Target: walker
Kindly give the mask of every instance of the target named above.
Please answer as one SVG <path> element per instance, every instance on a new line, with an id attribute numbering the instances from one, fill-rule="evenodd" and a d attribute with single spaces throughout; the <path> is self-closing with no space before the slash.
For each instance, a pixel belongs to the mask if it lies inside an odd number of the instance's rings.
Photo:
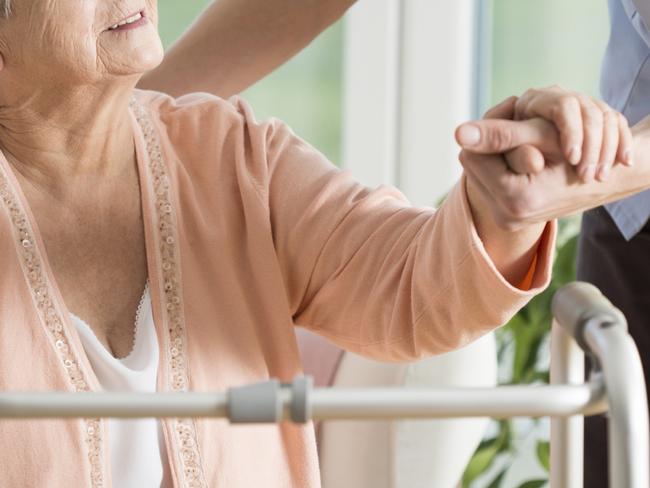
<path id="1" fill-rule="evenodd" d="M 551 487 L 556 488 L 583 488 L 583 416 L 608 412 L 609 485 L 614 488 L 646 488 L 650 487 L 648 409 L 644 377 L 638 350 L 628 333 L 625 318 L 594 286 L 576 282 L 564 287 L 554 296 L 552 307 L 554 319 L 551 340 L 551 385 L 535 386 L 508 386 L 492 388 L 441 388 L 437 389 L 409 388 L 313 388 L 310 377 L 300 377 L 288 385 L 275 380 L 230 389 L 224 393 L 162 393 L 158 394 L 74 393 L 0 393 L 0 418 L 51 418 L 96 417 L 138 418 L 149 417 L 201 417 L 228 418 L 231 423 L 272 423 L 287 420 L 303 424 L 312 420 L 349 419 L 411 419 L 465 417 L 486 417 L 501 418 L 520 416 L 551 416 Z M 584 353 L 592 364 L 592 373 L 588 382 L 584 382 Z"/>

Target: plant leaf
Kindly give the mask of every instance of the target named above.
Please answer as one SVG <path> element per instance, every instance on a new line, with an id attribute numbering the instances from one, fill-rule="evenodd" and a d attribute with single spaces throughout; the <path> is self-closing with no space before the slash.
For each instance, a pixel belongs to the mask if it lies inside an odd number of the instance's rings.
<path id="1" fill-rule="evenodd" d="M 501 471 L 493 481 L 489 484 L 487 488 L 501 488 L 501 483 L 507 472 L 508 468 L 505 468 L 505 469 Z"/>
<path id="2" fill-rule="evenodd" d="M 547 371 L 536 371 L 531 374 L 529 378 L 530 382 L 530 383 L 539 382 L 546 383 L 546 384 L 550 383 L 550 373 L 547 369 Z"/>
<path id="3" fill-rule="evenodd" d="M 553 269 L 554 279 L 559 287 L 571 281 L 575 280 L 576 274 L 576 260 L 578 241 L 578 236 L 573 236 L 562 246 L 558 248 Z"/>
<path id="4" fill-rule="evenodd" d="M 544 338 L 548 333 L 548 328 L 547 324 L 525 322 L 521 320 L 513 320 L 510 324 L 510 328 L 512 332 L 515 344 L 514 351 L 512 378 L 513 383 L 520 383 L 524 382 L 525 378 L 530 376 L 534 369 L 538 357 L 539 347 L 543 342 Z M 532 302 L 526 307 L 541 320 L 542 314 L 535 310 L 536 304 Z"/>
<path id="5" fill-rule="evenodd" d="M 538 459 L 541 465 L 545 468 L 547 472 L 550 472 L 550 445 L 548 441 L 538 441 L 536 449 Z"/>
<path id="6" fill-rule="evenodd" d="M 471 483 L 489 468 L 500 450 L 501 444 L 500 439 L 496 438 L 490 442 L 486 443 L 482 447 L 478 449 L 470 461 L 463 476 L 462 484 L 464 488 L 468 487 Z"/>

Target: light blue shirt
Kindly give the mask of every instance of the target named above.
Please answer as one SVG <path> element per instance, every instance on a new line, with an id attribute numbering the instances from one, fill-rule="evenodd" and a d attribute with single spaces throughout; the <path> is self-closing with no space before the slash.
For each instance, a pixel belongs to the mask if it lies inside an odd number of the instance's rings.
<path id="1" fill-rule="evenodd" d="M 650 0 L 609 0 L 609 7 L 611 23 L 611 35 L 603 63 L 601 79 L 601 92 L 604 100 L 611 106 L 624 114 L 632 126 L 650 114 L 650 29 Z M 635 236 L 650 219 L 650 190 L 649 190 L 623 200 L 606 205 L 607 209 L 624 237 L 628 240 Z"/>

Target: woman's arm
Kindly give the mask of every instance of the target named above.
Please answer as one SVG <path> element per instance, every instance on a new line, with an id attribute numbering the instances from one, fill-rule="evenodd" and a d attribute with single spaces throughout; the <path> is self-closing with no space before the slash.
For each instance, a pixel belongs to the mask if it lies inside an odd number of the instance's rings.
<path id="1" fill-rule="evenodd" d="M 340 346 L 360 354 L 382 360 L 411 360 L 457 348 L 504 323 L 531 298 L 548 284 L 556 225 L 532 225 L 508 234 L 508 239 L 501 239 L 501 230 L 486 225 L 482 213 L 481 227 L 476 229 L 464 180 L 454 188 L 439 210 L 412 207 L 397 190 L 389 187 L 369 189 L 354 181 L 349 173 L 339 170 L 277 120 L 257 124 L 245 103 L 239 102 L 253 153 L 264 157 L 263 165 L 254 165 L 261 200 L 268 208 L 277 263 L 285 281 L 288 303 L 295 323 L 327 337 Z M 497 263 L 489 253 L 496 251 L 504 258 Z"/>
<path id="2" fill-rule="evenodd" d="M 262 78 L 301 50 L 326 28 L 339 19 L 356 0 L 215 0 L 193 25 L 168 51 L 162 65 L 145 76 L 140 84 L 141 88 L 158 90 L 176 96 L 195 91 L 202 91 L 215 94 L 225 98 L 238 93 Z"/>

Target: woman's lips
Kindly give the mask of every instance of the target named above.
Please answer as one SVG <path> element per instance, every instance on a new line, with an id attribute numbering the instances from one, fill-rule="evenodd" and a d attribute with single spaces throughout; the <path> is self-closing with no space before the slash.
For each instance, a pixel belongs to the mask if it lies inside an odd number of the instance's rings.
<path id="1" fill-rule="evenodd" d="M 144 12 L 138 12 L 130 16 L 118 23 L 110 27 L 107 31 L 115 32 L 128 30 L 137 28 L 147 23 L 147 19 L 144 14 Z"/>

